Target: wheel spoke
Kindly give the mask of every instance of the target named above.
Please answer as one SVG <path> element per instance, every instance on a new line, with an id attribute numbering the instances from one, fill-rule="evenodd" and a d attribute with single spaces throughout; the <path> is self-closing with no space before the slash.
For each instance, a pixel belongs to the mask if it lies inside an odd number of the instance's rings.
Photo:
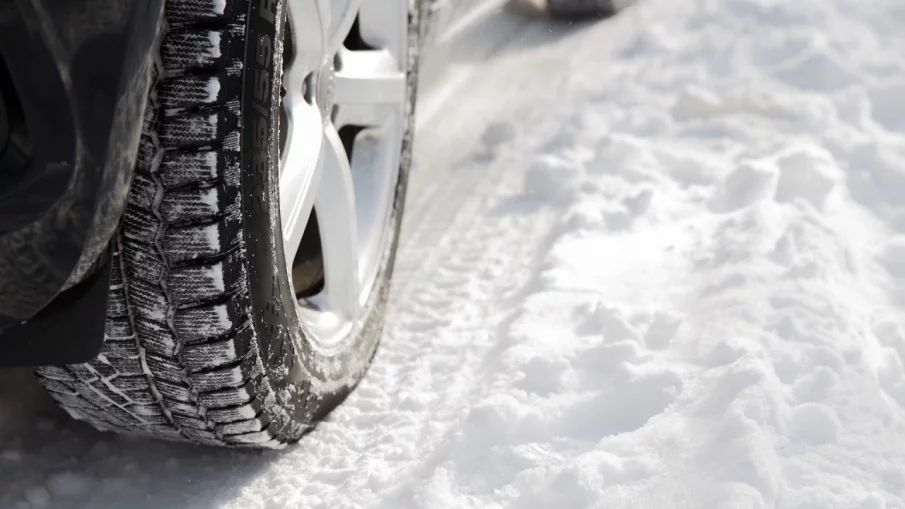
<path id="1" fill-rule="evenodd" d="M 377 126 L 392 115 L 405 101 L 407 84 L 404 73 L 400 70 L 397 62 L 390 52 L 386 50 L 356 51 L 340 50 L 339 57 L 340 68 L 336 72 L 334 83 L 334 101 L 339 106 L 335 123 L 339 126 L 353 124 L 363 126 Z"/>
<path id="2" fill-rule="evenodd" d="M 314 195 L 319 186 L 320 176 L 323 170 L 322 155 L 328 147 L 324 147 L 323 120 L 317 108 L 301 100 L 291 102 L 284 99 L 284 106 L 288 121 L 286 146 L 281 158 L 280 189 L 280 205 L 281 219 L 287 263 L 291 264 L 300 245 L 314 202 Z"/>
<path id="3" fill-rule="evenodd" d="M 327 46 L 328 54 L 333 55 L 340 51 L 343 43 L 350 32 L 361 6 L 362 0 L 332 0 L 331 9 L 332 16 L 327 35 Z"/>
<path id="4" fill-rule="evenodd" d="M 388 50 L 398 62 L 404 62 L 406 58 L 408 43 L 407 37 L 408 9 L 406 2 L 381 0 L 367 0 L 362 3 L 359 10 L 359 26 L 361 37 L 369 46 Z"/>
<path id="5" fill-rule="evenodd" d="M 322 159 L 323 169 L 314 204 L 317 211 L 324 264 L 325 289 L 317 299 L 319 306 L 341 315 L 348 320 L 357 316 L 360 288 L 358 264 L 358 231 L 356 215 L 355 195 L 350 164 L 341 140 L 336 130 L 331 124 L 325 131 Z"/>
<path id="6" fill-rule="evenodd" d="M 390 52 L 386 50 L 354 51 L 342 50 L 339 54 L 340 68 L 336 71 L 334 86 L 334 92 L 335 102 L 340 105 L 359 103 L 388 103 L 399 104 L 404 101 L 406 85 L 405 76 L 398 64 Z"/>
<path id="7" fill-rule="evenodd" d="M 352 162 L 358 217 L 360 264 L 361 285 L 367 286 L 373 283 L 374 271 L 374 261 L 382 258 L 387 238 L 386 226 L 390 220 L 396 195 L 400 164 L 400 152 L 397 148 L 402 143 L 403 131 L 403 112 L 396 112 L 386 116 L 382 127 L 377 129 L 365 129 L 357 134 Z"/>
<path id="8" fill-rule="evenodd" d="M 285 63 L 285 71 L 283 81 L 284 88 L 288 90 L 297 85 L 301 90 L 301 85 L 308 74 L 322 67 L 327 50 L 327 32 L 330 26 L 331 18 L 330 0 L 289 0 L 288 5 L 289 29 L 291 33 L 294 51 L 291 59 Z"/>

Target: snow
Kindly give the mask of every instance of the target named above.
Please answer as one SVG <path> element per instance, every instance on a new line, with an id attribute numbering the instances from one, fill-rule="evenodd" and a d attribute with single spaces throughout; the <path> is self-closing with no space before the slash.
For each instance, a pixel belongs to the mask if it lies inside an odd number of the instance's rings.
<path id="1" fill-rule="evenodd" d="M 213 0 L 213 8 L 215 13 L 219 15 L 220 15 L 224 14 L 226 6 L 226 0 Z"/>
<path id="2" fill-rule="evenodd" d="M 215 76 L 210 78 L 207 83 L 206 88 L 207 95 L 206 102 L 212 103 L 216 101 L 218 97 L 221 88 L 221 84 L 218 77 Z"/>
<path id="3" fill-rule="evenodd" d="M 298 445 L 279 452 L 251 453 L 165 444 L 96 432 L 64 417 L 21 369 L 0 373 L 0 507 L 445 508 L 905 508 L 905 95 L 905 6 L 893 0 L 649 0 L 606 22 L 568 27 L 502 14 L 484 29 L 510 35 L 490 53 L 453 52 L 442 100 L 430 100 L 430 121 L 419 122 L 419 143 L 388 323 L 380 350 L 366 380 L 328 420 Z"/>
<path id="4" fill-rule="evenodd" d="M 218 31 L 210 31 L 208 34 L 208 39 L 210 44 L 211 54 L 210 56 L 215 59 L 222 57 L 221 46 L 221 33 Z M 221 15 L 225 7 L 225 0 L 220 0 L 220 6 L 218 6 L 218 11 Z"/>

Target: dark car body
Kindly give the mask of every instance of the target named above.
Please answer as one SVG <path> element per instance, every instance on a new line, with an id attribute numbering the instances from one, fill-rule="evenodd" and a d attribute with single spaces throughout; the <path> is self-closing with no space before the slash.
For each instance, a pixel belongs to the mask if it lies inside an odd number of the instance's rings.
<path id="1" fill-rule="evenodd" d="M 152 49 L 162 16 L 163 0 L 16 0 L 0 3 L 0 127 L 0 335 L 0 365 L 28 365 L 76 362 L 94 357 L 102 345 L 108 274 L 104 254 L 125 205 L 149 86 Z"/>

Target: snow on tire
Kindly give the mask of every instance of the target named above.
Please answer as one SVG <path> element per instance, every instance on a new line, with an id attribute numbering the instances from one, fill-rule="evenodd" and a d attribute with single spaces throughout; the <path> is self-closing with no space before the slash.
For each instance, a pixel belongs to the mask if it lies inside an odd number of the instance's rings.
<path id="1" fill-rule="evenodd" d="M 113 244 L 113 268 L 103 353 L 94 361 L 78 365 L 41 367 L 35 373 L 54 399 L 73 416 L 101 429 L 218 446 L 280 447 L 297 440 L 348 395 L 362 377 L 377 346 L 401 218 L 410 154 L 420 20 L 417 4 L 409 14 L 408 98 L 399 177 L 392 212 L 391 238 L 363 318 L 339 351 L 321 353 L 307 340 L 299 322 L 281 245 L 278 194 L 275 184 L 284 1 L 252 2 L 245 0 L 168 0 L 135 174 L 122 226 Z M 268 58 L 261 59 L 255 41 L 273 45 Z M 266 77 L 271 87 L 262 98 L 260 85 Z"/>

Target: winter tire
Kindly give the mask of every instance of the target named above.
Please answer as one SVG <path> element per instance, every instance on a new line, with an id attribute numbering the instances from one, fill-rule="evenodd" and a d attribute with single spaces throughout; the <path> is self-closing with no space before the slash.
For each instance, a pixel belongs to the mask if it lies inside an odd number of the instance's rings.
<path id="1" fill-rule="evenodd" d="M 279 447 L 297 440 L 347 396 L 363 376 L 377 347 L 394 259 L 410 161 L 421 13 L 416 1 L 399 0 L 168 0 L 136 170 L 126 213 L 114 246 L 114 265 L 103 353 L 87 364 L 38 368 L 37 375 L 54 399 L 73 416 L 101 429 L 220 446 Z"/>

